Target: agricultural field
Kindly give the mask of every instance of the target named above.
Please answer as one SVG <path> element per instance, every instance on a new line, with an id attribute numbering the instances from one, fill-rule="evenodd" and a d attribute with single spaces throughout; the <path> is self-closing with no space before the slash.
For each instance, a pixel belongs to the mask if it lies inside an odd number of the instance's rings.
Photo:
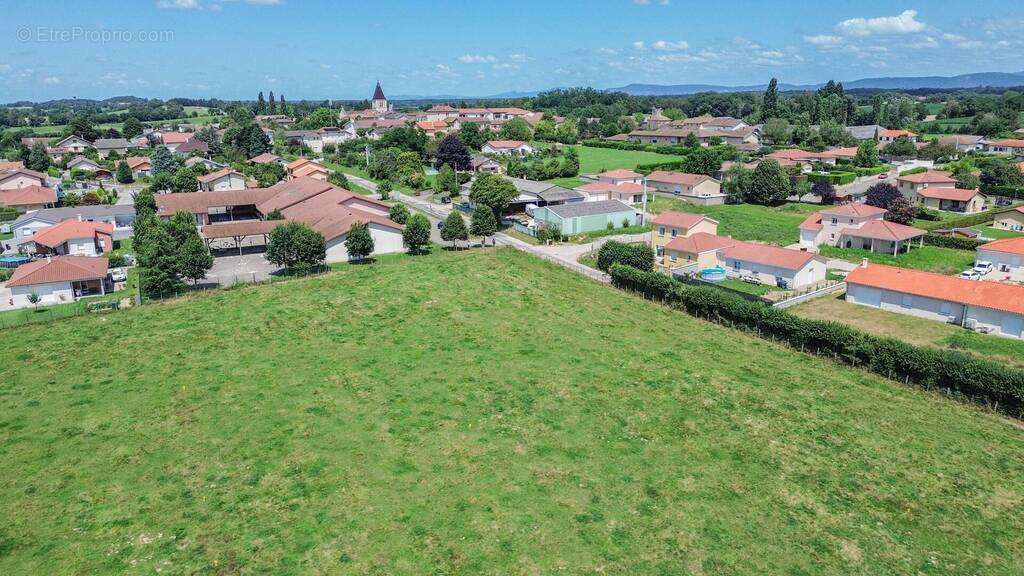
<path id="1" fill-rule="evenodd" d="M 828 246 L 820 246 L 820 254 L 825 257 L 842 259 L 855 263 L 859 263 L 865 258 L 872 262 L 905 268 L 915 269 L 949 275 L 957 274 L 973 266 L 975 259 L 975 252 L 929 245 L 912 247 L 909 252 L 895 255 L 852 248 L 844 248 Z"/>
<path id="2" fill-rule="evenodd" d="M 871 574 L 898 573 L 1018 574 L 1024 571 L 1024 434 L 1018 424 L 990 411 L 821 359 L 648 302 L 508 248 L 394 258 L 310 278 L 206 293 L 99 317 L 89 316 L 0 333 L 0 574 L 240 573 L 453 574 Z"/>
<path id="3" fill-rule="evenodd" d="M 805 318 L 840 322 L 875 335 L 893 337 L 912 344 L 964 351 L 1024 369 L 1024 342 L 1017 340 L 968 331 L 958 326 L 855 304 L 846 301 L 841 297 L 825 297 L 812 300 L 789 309 L 792 313 Z"/>
<path id="4" fill-rule="evenodd" d="M 759 241 L 785 246 L 796 242 L 800 239 L 798 227 L 809 214 L 822 209 L 820 205 L 800 203 L 787 203 L 777 207 L 768 207 L 750 204 L 730 204 L 715 206 L 699 206 L 674 198 L 658 194 L 648 206 L 648 211 L 657 214 L 668 211 L 681 211 L 693 213 L 705 214 L 719 222 L 718 235 L 728 236 L 745 241 Z"/>

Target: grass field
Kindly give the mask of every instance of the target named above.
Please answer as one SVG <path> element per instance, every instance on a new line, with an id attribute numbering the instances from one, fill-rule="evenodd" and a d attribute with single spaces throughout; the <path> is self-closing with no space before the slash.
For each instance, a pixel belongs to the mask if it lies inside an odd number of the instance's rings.
<path id="1" fill-rule="evenodd" d="M 608 170 L 620 168 L 633 169 L 639 164 L 665 162 L 682 159 L 682 157 L 643 151 L 631 151 L 575 145 L 580 157 L 580 172 L 585 174 L 590 173 L 598 173 Z"/>
<path id="2" fill-rule="evenodd" d="M 864 257 L 871 262 L 950 275 L 956 274 L 974 266 L 975 253 L 971 251 L 954 249 L 927 245 L 919 247 L 912 247 L 909 252 L 898 255 L 887 254 L 852 248 L 844 248 L 821 245 L 820 254 L 827 257 L 841 259 L 856 263 L 860 263 Z"/>
<path id="3" fill-rule="evenodd" d="M 157 121 L 146 121 L 141 123 L 146 126 L 161 126 L 165 124 L 182 123 L 187 123 L 203 125 L 215 122 L 224 117 L 206 114 L 197 116 L 193 118 L 180 118 Z M 39 136 L 57 136 L 63 133 L 67 125 L 47 125 L 30 127 L 34 135 Z M 117 122 L 115 123 L 101 123 L 93 126 L 98 130 L 106 130 L 110 128 L 121 130 L 123 126 L 123 122 Z M 7 128 L 4 132 L 16 130 L 20 128 Z"/>
<path id="4" fill-rule="evenodd" d="M 89 317 L 0 333 L 0 574 L 552 574 L 1019 574 L 1024 568 L 1024 431 L 1003 417 L 668 310 L 509 249 L 400 258 L 308 279 L 214 292 L 101 317 Z"/>
<path id="5" fill-rule="evenodd" d="M 975 226 L 974 229 L 979 230 L 984 237 L 995 239 L 1010 238 L 1024 236 L 1024 233 L 999 228 L 995 228 L 991 226 Z"/>
<path id="6" fill-rule="evenodd" d="M 876 335 L 889 336 L 915 344 L 951 349 L 959 349 L 1015 366 L 1024 368 L 1024 342 L 1016 340 L 971 332 L 957 326 L 850 303 L 839 297 L 824 297 L 790 308 L 793 313 L 806 318 L 837 321 Z"/>
<path id="7" fill-rule="evenodd" d="M 799 241 L 799 224 L 811 213 L 822 209 L 821 205 L 790 203 L 777 207 L 770 207 L 748 204 L 731 204 L 715 206 L 698 206 L 678 199 L 657 195 L 652 203 L 648 203 L 648 211 L 657 214 L 668 211 L 681 211 L 693 213 L 706 214 L 719 222 L 718 234 L 746 241 L 759 241 L 772 243 L 784 246 Z"/>

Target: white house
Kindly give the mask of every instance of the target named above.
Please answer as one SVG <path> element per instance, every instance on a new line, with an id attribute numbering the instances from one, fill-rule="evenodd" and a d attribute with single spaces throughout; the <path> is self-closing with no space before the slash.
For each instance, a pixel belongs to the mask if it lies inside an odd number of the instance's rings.
<path id="1" fill-rule="evenodd" d="M 37 305 L 47 305 L 72 302 L 81 297 L 105 294 L 108 287 L 107 276 L 108 260 L 104 258 L 85 256 L 55 256 L 23 264 L 16 269 L 6 284 L 11 292 L 10 305 L 16 308 L 34 306 L 30 299 L 33 294 L 39 298 Z"/>
<path id="2" fill-rule="evenodd" d="M 648 175 L 646 179 L 648 190 L 671 194 L 678 196 L 682 199 L 698 205 L 719 205 L 725 203 L 726 195 L 721 192 L 721 182 L 707 175 L 665 171 L 655 171 Z"/>
<path id="3" fill-rule="evenodd" d="M 591 182 L 580 186 L 574 189 L 585 195 L 587 201 L 596 201 L 617 200 L 629 204 L 639 204 L 643 202 L 643 195 L 644 191 L 642 183 L 643 176 L 630 170 L 616 169 L 599 174 L 596 182 Z"/>
<path id="4" fill-rule="evenodd" d="M 886 221 L 883 218 L 887 210 L 861 203 L 849 203 L 828 208 L 809 215 L 800 225 L 800 245 L 805 248 L 815 248 L 823 244 L 848 248 L 855 248 L 894 254 L 908 250 L 915 239 L 922 239 L 927 231 L 913 227 Z"/>
<path id="5" fill-rule="evenodd" d="M 1024 156 L 1024 139 L 1003 139 L 996 141 L 990 142 L 985 146 L 985 150 L 992 153 L 1005 155 L 1018 156 Z"/>
<path id="6" fill-rule="evenodd" d="M 90 172 L 96 172 L 101 170 L 106 171 L 106 169 L 101 166 L 96 162 L 84 156 L 78 156 L 67 162 L 67 170 L 78 170 Z"/>
<path id="7" fill-rule="evenodd" d="M 825 260 L 810 252 L 744 242 L 738 242 L 719 251 L 719 259 L 723 266 L 734 275 L 756 279 L 760 283 L 788 289 L 797 289 L 825 280 L 826 276 Z"/>
<path id="8" fill-rule="evenodd" d="M 996 240 L 979 246 L 976 250 L 976 261 L 986 261 L 991 262 L 996 270 L 1013 274 L 1019 274 L 1024 281 L 1024 237 L 1013 237 Z"/>
<path id="9" fill-rule="evenodd" d="M 67 220 L 78 220 L 107 223 L 113 226 L 113 235 L 115 240 L 130 237 L 136 213 L 133 205 L 82 205 L 74 207 L 48 208 L 26 213 L 18 217 L 12 224 L 13 241 L 19 243 L 32 236 L 39 231 Z"/>
<path id="10" fill-rule="evenodd" d="M 485 154 L 501 154 L 508 155 L 512 154 L 527 155 L 534 152 L 534 148 L 524 141 L 506 140 L 496 140 L 487 142 L 481 147 L 481 152 Z"/>
<path id="11" fill-rule="evenodd" d="M 221 190 L 241 190 L 245 189 L 245 178 L 243 174 L 231 168 L 226 168 L 198 177 L 200 190 L 208 191 Z"/>
<path id="12" fill-rule="evenodd" d="M 1013 338 L 1024 338 L 1024 286 L 985 281 L 970 280 L 933 273 L 869 263 L 865 262 L 846 276 L 848 301 L 889 311 L 963 326 L 967 328 Z"/>
<path id="13" fill-rule="evenodd" d="M 901 194 L 913 203 L 918 203 L 918 195 L 921 190 L 932 188 L 956 188 L 956 180 L 949 172 L 935 171 L 927 171 L 919 173 L 899 175 L 897 179 L 897 187 Z"/>

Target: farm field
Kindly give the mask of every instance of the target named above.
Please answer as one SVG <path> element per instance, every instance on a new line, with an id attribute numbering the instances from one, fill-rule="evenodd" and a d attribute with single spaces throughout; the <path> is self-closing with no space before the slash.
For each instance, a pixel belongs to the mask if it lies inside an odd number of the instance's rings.
<path id="1" fill-rule="evenodd" d="M 871 262 L 950 275 L 957 274 L 969 268 L 973 267 L 975 259 L 975 251 L 960 250 L 929 245 L 912 247 L 909 252 L 897 255 L 850 248 L 843 248 L 822 245 L 819 252 L 823 256 L 842 259 L 859 264 L 865 257 Z"/>
<path id="2" fill-rule="evenodd" d="M 715 206 L 699 206 L 674 198 L 664 196 L 659 194 L 648 205 L 648 211 L 657 214 L 668 211 L 682 211 L 692 213 L 705 214 L 719 222 L 718 235 L 728 236 L 745 241 L 760 241 L 785 246 L 796 242 L 800 239 L 798 227 L 809 214 L 822 209 L 820 205 L 797 203 L 789 203 L 776 207 L 768 207 L 750 204 L 730 204 Z"/>
<path id="3" fill-rule="evenodd" d="M 979 408 L 835 364 L 650 303 L 508 248 L 394 258 L 305 279 L 207 293 L 100 317 L 92 316 L 0 332 L 0 574 L 210 573 L 493 574 L 555 573 L 846 574 L 912 573 L 1019 574 L 1024 568 L 1024 432 L 1012 421 Z"/>
<path id="4" fill-rule="evenodd" d="M 879 336 L 890 336 L 913 344 L 966 351 L 1024 369 L 1024 342 L 1016 340 L 972 332 L 957 326 L 850 303 L 839 297 L 823 297 L 789 308 L 793 314 L 807 318 L 840 322 Z"/>

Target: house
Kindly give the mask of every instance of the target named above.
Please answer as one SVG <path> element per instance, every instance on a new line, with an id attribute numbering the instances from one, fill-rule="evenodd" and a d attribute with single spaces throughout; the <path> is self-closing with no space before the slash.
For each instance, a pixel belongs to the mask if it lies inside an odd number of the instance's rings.
<path id="1" fill-rule="evenodd" d="M 549 182 L 541 181 L 536 181 L 519 178 L 506 177 L 505 179 L 513 185 L 518 193 L 517 197 L 511 200 L 504 214 L 530 213 L 538 207 L 553 205 L 582 202 L 586 201 L 586 195 L 578 191 L 555 185 Z M 466 182 L 461 187 L 461 194 L 468 199 L 473 182 Z"/>
<path id="2" fill-rule="evenodd" d="M 103 222 L 113 226 L 113 240 L 120 240 L 131 236 L 132 228 L 136 214 L 134 206 L 130 205 L 84 205 L 73 207 L 47 208 L 41 209 L 21 215 L 12 224 L 13 242 L 19 243 L 29 238 L 39 231 L 67 220 L 80 220 L 92 222 Z"/>
<path id="3" fill-rule="evenodd" d="M 718 236 L 713 232 L 697 232 L 686 236 L 678 236 L 670 240 L 663 246 L 659 246 L 656 262 L 664 271 L 670 273 L 674 270 L 684 267 L 695 272 L 720 265 L 719 252 L 733 245 L 737 242 L 730 238 Z"/>
<path id="4" fill-rule="evenodd" d="M 23 188 L 33 186 L 46 187 L 46 175 L 42 173 L 27 169 L 22 168 L 4 172 L 0 172 L 0 190 L 9 190 Z"/>
<path id="5" fill-rule="evenodd" d="M 128 150 L 136 147 L 134 144 L 123 138 L 116 138 L 112 139 L 97 139 L 93 145 L 96 149 L 100 158 L 106 158 L 112 150 L 120 155 L 126 154 Z"/>
<path id="6" fill-rule="evenodd" d="M 425 120 L 416 122 L 416 127 L 424 131 L 428 137 L 434 138 L 438 134 L 447 134 L 450 128 L 449 124 L 447 122 L 440 120 Z"/>
<path id="7" fill-rule="evenodd" d="M 152 165 L 150 159 L 144 156 L 133 156 L 124 159 L 124 161 L 128 166 L 131 171 L 133 176 L 137 178 L 150 175 L 152 171 Z"/>
<path id="8" fill-rule="evenodd" d="M 648 175 L 646 179 L 648 190 L 675 195 L 689 202 L 700 205 L 719 205 L 725 203 L 726 195 L 721 192 L 721 182 L 707 175 L 665 171 L 655 171 Z"/>
<path id="9" fill-rule="evenodd" d="M 102 170 L 109 174 L 109 170 L 100 165 L 96 162 L 84 156 L 77 156 L 68 162 L 66 166 L 68 170 L 77 170 L 96 173 Z"/>
<path id="10" fill-rule="evenodd" d="M 320 180 L 327 180 L 330 174 L 329 170 L 320 164 L 311 160 L 304 158 L 300 158 L 286 165 L 286 172 L 289 179 L 308 177 Z"/>
<path id="11" fill-rule="evenodd" d="M 203 166 L 207 170 L 218 170 L 228 167 L 224 164 L 201 156 L 193 156 L 185 160 L 184 165 L 186 167 L 192 167 L 198 164 Z"/>
<path id="12" fill-rule="evenodd" d="M 877 140 L 878 136 L 887 129 L 879 125 L 876 124 L 872 125 L 845 126 L 846 133 L 847 132 L 854 138 L 858 140 Z"/>
<path id="13" fill-rule="evenodd" d="M 929 188 L 956 188 L 956 180 L 949 172 L 937 171 L 927 171 L 925 172 L 910 174 L 902 174 L 897 177 L 897 188 L 904 196 L 913 203 L 917 203 L 917 196 L 920 191 Z"/>
<path id="14" fill-rule="evenodd" d="M 353 223 L 364 222 L 368 224 L 375 244 L 374 254 L 397 252 L 403 249 L 402 233 L 403 227 L 387 218 L 391 206 L 310 177 L 301 177 L 276 184 L 268 188 L 255 188 L 233 191 L 204 191 L 189 193 L 165 194 L 157 196 L 157 215 L 166 220 L 180 210 L 192 213 L 203 237 L 209 244 L 232 240 L 237 244 L 247 238 L 265 243 L 267 237 L 276 225 L 290 220 L 303 222 L 324 236 L 327 243 L 327 262 L 348 260 L 345 241 Z M 271 212 L 279 211 L 285 220 L 269 221 L 265 219 Z"/>
<path id="15" fill-rule="evenodd" d="M 1024 156 L 1024 139 L 1004 139 L 991 142 L 985 145 L 985 151 L 992 153 L 1005 155 L 1018 156 Z"/>
<path id="16" fill-rule="evenodd" d="M 18 213 L 26 213 L 50 207 L 56 204 L 58 200 L 55 190 L 40 185 L 32 185 L 21 188 L 7 189 L 0 189 L 0 206 L 15 208 Z"/>
<path id="17" fill-rule="evenodd" d="M 597 175 L 597 181 L 581 185 L 574 189 L 586 195 L 588 201 L 617 200 L 629 204 L 641 204 L 644 200 L 644 188 L 642 184 L 643 176 L 630 170 L 618 169 L 605 172 Z"/>
<path id="18" fill-rule="evenodd" d="M 652 220 L 653 228 L 651 244 L 658 258 L 662 258 L 666 244 L 678 237 L 685 237 L 700 233 L 712 235 L 717 234 L 718 221 L 701 214 L 697 214 L 675 211 L 669 211 L 658 215 Z"/>
<path id="19" fill-rule="evenodd" d="M 486 142 L 481 148 L 481 152 L 485 154 L 495 154 L 504 155 L 517 154 L 521 156 L 534 153 L 534 148 L 524 141 L 506 140 L 495 140 Z"/>
<path id="20" fill-rule="evenodd" d="M 720 264 L 730 274 L 744 278 L 753 279 L 760 283 L 787 289 L 798 289 L 826 280 L 826 267 L 824 259 L 811 252 L 737 241 L 733 244 L 718 251 Z"/>
<path id="21" fill-rule="evenodd" d="M 269 152 L 265 152 L 246 161 L 251 164 L 260 164 L 281 163 L 283 166 L 283 160 L 278 156 Z"/>
<path id="22" fill-rule="evenodd" d="M 824 245 L 863 249 L 894 254 L 909 250 L 914 238 L 923 243 L 924 230 L 883 220 L 885 209 L 861 203 L 848 203 L 825 209 L 810 215 L 799 225 L 801 248 L 812 249 Z"/>
<path id="23" fill-rule="evenodd" d="M 431 122 L 436 122 L 441 121 L 447 124 L 447 120 L 458 118 L 458 110 L 446 104 L 438 104 L 433 106 L 426 111 L 426 121 Z"/>
<path id="24" fill-rule="evenodd" d="M 198 139 L 193 138 L 174 146 L 172 152 L 177 155 L 182 156 L 187 156 L 197 152 L 202 155 L 207 155 L 209 152 L 209 147 L 207 143 Z"/>
<path id="25" fill-rule="evenodd" d="M 482 172 L 499 173 L 501 170 L 501 165 L 496 161 L 483 155 L 475 155 L 471 157 L 470 168 L 473 172 Z"/>
<path id="26" fill-rule="evenodd" d="M 0 160 L 0 173 L 16 170 L 20 170 L 25 168 L 23 161 L 14 161 Z"/>
<path id="27" fill-rule="evenodd" d="M 6 283 L 11 292 L 11 297 L 9 303 L 12 307 L 19 308 L 42 304 L 47 305 L 74 301 L 81 297 L 105 294 L 109 286 L 107 278 L 108 260 L 100 257 L 80 256 L 63 256 L 49 257 L 24 264 L 18 267 Z M 39 298 L 39 302 L 35 305 L 29 300 L 33 294 Z"/>
<path id="28" fill-rule="evenodd" d="M 1024 237 L 1014 237 L 996 240 L 977 247 L 976 252 L 976 261 L 986 261 L 991 262 L 996 270 L 1013 274 L 1021 274 L 1021 280 L 1024 280 Z"/>
<path id="29" fill-rule="evenodd" d="M 64 154 L 83 154 L 87 148 L 91 147 L 92 143 L 85 139 L 75 135 L 71 135 L 59 141 L 52 147 L 46 151 L 54 158 L 58 158 Z"/>
<path id="30" fill-rule="evenodd" d="M 945 146 L 953 146 L 958 152 L 981 151 L 984 147 L 984 136 L 955 134 L 941 137 L 937 140 L 938 144 Z"/>
<path id="31" fill-rule="evenodd" d="M 605 201 L 575 202 L 539 207 L 534 210 L 533 216 L 539 226 L 556 228 L 565 236 L 608 229 L 609 226 L 616 227 L 636 226 L 642 223 L 644 217 L 628 205 L 616 200 L 603 200 Z"/>
<path id="32" fill-rule="evenodd" d="M 1024 206 L 1019 206 L 1015 208 L 997 215 L 993 223 L 993 228 L 1020 232 L 1024 232 Z"/>
<path id="33" fill-rule="evenodd" d="M 21 244 L 26 251 L 33 251 L 40 254 L 89 256 L 98 256 L 113 249 L 113 236 L 114 226 L 105 222 L 88 221 L 79 219 L 68 219 L 54 225 L 40 229 Z"/>
<path id="34" fill-rule="evenodd" d="M 974 330 L 980 330 L 1007 337 L 1022 338 L 1024 329 L 1024 286 L 985 281 L 970 280 L 928 272 L 867 263 L 866 261 L 847 275 L 847 301 L 899 313 L 955 324 Z"/>
<path id="35" fill-rule="evenodd" d="M 930 187 L 918 190 L 917 195 L 918 205 L 929 209 L 956 212 L 967 214 L 972 214 L 985 210 L 986 197 L 975 189 L 966 189 L 942 187 Z"/>
<path id="36" fill-rule="evenodd" d="M 661 109 L 654 108 L 651 114 L 645 117 L 644 124 L 645 129 L 650 130 L 658 130 L 666 126 L 671 120 L 671 119 L 664 115 Z"/>
<path id="37" fill-rule="evenodd" d="M 198 177 L 199 186 L 200 190 L 206 191 L 223 190 L 240 190 L 245 189 L 245 178 L 243 174 L 229 167 Z"/>
<path id="38" fill-rule="evenodd" d="M 918 142 L 918 135 L 910 131 L 901 129 L 884 129 L 878 133 L 878 142 L 882 145 L 888 144 L 900 138 L 906 138 L 912 142 Z"/>

